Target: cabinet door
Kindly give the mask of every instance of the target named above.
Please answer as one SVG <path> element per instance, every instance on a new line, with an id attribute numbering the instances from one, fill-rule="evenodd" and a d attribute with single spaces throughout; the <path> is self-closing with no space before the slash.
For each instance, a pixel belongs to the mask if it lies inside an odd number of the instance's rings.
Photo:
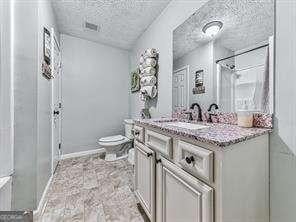
<path id="1" fill-rule="evenodd" d="M 161 197 L 161 203 L 157 203 L 157 210 L 161 211 L 160 217 L 162 222 L 213 222 L 213 192 L 212 188 L 197 179 L 164 158 L 161 158 L 161 167 L 157 168 L 160 170 L 161 183 L 158 183 L 157 189 L 161 189 L 161 192 L 157 192 Z"/>
<path id="2" fill-rule="evenodd" d="M 139 201 L 146 213 L 149 218 L 153 222 L 155 217 L 155 152 L 150 149 L 141 143 L 135 142 L 135 193 Z"/>

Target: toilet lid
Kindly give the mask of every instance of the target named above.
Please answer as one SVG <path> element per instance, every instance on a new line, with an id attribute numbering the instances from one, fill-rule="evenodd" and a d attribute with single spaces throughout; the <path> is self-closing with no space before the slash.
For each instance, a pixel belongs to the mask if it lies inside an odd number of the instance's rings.
<path id="1" fill-rule="evenodd" d="M 99 138 L 99 142 L 116 142 L 121 141 L 125 139 L 126 138 L 121 135 L 116 135 L 114 136 L 105 137 L 100 139 Z"/>

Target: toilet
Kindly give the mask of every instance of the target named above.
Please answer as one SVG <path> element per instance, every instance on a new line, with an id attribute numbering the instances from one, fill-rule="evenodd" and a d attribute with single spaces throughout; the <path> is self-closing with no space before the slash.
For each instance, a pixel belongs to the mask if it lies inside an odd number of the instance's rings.
<path id="1" fill-rule="evenodd" d="M 124 119 L 125 129 L 125 136 L 119 135 L 110 136 L 101 138 L 99 139 L 98 144 L 105 149 L 106 153 L 105 158 L 106 161 L 114 161 L 119 159 L 126 158 L 128 155 L 128 150 L 131 148 L 133 139 L 133 134 L 132 132 L 134 123 L 132 119 L 126 119 L 125 121 Z"/>

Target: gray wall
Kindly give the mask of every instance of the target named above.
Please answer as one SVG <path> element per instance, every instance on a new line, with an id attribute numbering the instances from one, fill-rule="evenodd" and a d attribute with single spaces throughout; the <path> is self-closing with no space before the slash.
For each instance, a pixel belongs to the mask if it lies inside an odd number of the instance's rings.
<path id="1" fill-rule="evenodd" d="M 63 154 L 89 150 L 98 148 L 97 142 L 100 137 L 115 135 L 124 133 L 124 129 L 123 120 L 129 117 L 128 95 L 130 78 L 129 71 L 129 55 L 128 51 L 123 50 L 100 44 L 65 35 L 61 35 L 62 63 L 62 101 L 63 105 L 62 120 L 62 150 Z"/>
<path id="2" fill-rule="evenodd" d="M 295 222 L 296 214 L 295 208 L 296 204 L 296 194 L 295 190 L 296 184 L 296 159 L 295 155 L 296 151 L 296 99 L 296 89 L 295 85 L 296 79 L 296 67 L 295 63 L 296 59 L 296 28 L 295 24 L 296 18 L 296 1 L 288 1 L 276 0 L 276 67 L 275 80 L 275 128 L 270 141 L 271 149 L 270 161 L 271 167 L 271 222 Z"/>
<path id="3" fill-rule="evenodd" d="M 202 108 L 206 110 L 210 104 L 215 102 L 214 99 L 214 86 L 216 85 L 213 80 L 214 74 L 213 66 L 214 60 L 213 55 L 214 51 L 213 46 L 213 41 L 203 45 L 190 52 L 178 59 L 173 61 L 173 66 L 175 70 L 179 69 L 189 64 L 189 105 L 196 102 L 200 104 Z M 204 70 L 204 79 L 205 93 L 201 94 L 193 94 L 192 90 L 195 86 L 195 72 L 200 69 Z"/>
<path id="4" fill-rule="evenodd" d="M 172 78 L 173 62 L 172 49 L 173 45 L 172 43 L 173 31 L 177 26 L 181 24 L 199 8 L 207 1 L 172 0 L 159 16 L 137 40 L 131 52 L 131 70 L 134 70 L 138 66 L 140 55 L 148 48 L 156 48 L 159 52 L 159 62 L 158 85 L 159 93 L 157 99 L 150 110 L 152 117 L 169 116 L 171 115 L 172 107 Z M 143 107 L 143 103 L 139 100 L 139 93 L 130 94 L 130 111 L 132 117 L 140 117 L 140 111 Z"/>
<path id="5" fill-rule="evenodd" d="M 0 1 L 0 26 L 1 24 L 0 33 L 0 84 L 0 155 L 0 177 L 11 175 L 13 171 L 13 117 L 12 90 L 12 85 L 11 66 L 10 68 L 11 60 L 11 43 L 10 20 L 10 3 L 7 1 Z"/>
<path id="6" fill-rule="evenodd" d="M 37 171 L 36 160 L 37 130 L 37 85 L 38 63 L 38 4 L 34 1 L 28 1 L 16 0 L 14 6 L 14 25 L 14 99 L 14 167 L 15 171 L 13 179 L 12 209 L 34 209 L 36 205 L 36 169 Z"/>
<path id="7" fill-rule="evenodd" d="M 15 24 L 14 31 L 15 32 L 14 39 L 14 163 L 15 173 L 13 179 L 13 200 L 12 205 L 13 209 L 36 209 L 51 174 L 51 124 L 50 119 L 51 89 L 50 82 L 43 77 L 41 73 L 41 63 L 43 51 L 43 26 L 47 27 L 50 31 L 51 27 L 56 28 L 53 11 L 52 10 L 50 0 L 28 1 L 17 0 L 14 5 Z"/>

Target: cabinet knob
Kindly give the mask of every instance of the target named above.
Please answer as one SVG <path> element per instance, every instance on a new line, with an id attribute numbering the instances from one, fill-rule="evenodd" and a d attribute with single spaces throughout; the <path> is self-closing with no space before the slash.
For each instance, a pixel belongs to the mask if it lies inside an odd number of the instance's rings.
<path id="1" fill-rule="evenodd" d="M 161 159 L 157 159 L 156 162 L 156 164 L 161 163 Z"/>
<path id="2" fill-rule="evenodd" d="M 186 157 L 185 160 L 188 164 L 192 164 L 190 163 L 194 162 L 194 157 L 192 156 L 188 157 Z"/>
<path id="3" fill-rule="evenodd" d="M 141 133 L 138 131 L 134 131 L 134 135 L 137 136 Z"/>
<path id="4" fill-rule="evenodd" d="M 146 154 L 147 156 L 148 157 L 152 156 L 152 153 L 148 153 Z"/>

